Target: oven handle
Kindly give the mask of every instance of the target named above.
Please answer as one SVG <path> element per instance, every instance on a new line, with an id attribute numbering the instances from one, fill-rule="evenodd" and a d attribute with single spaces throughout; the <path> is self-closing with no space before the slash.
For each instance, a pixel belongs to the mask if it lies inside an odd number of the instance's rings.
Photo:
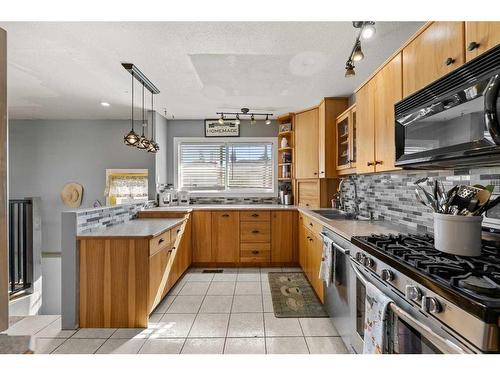
<path id="1" fill-rule="evenodd" d="M 497 107 L 496 105 L 500 90 L 500 74 L 496 74 L 496 75 L 492 77 L 488 83 L 487 87 L 484 94 L 484 115 L 486 126 L 495 144 L 500 145 L 500 126 L 498 117 L 497 112 Z"/>
<path id="2" fill-rule="evenodd" d="M 393 313 L 400 317 L 404 318 L 404 320 L 411 324 L 413 328 L 421 333 L 425 333 L 425 337 L 444 352 L 448 354 L 466 354 L 471 353 L 466 351 L 452 342 L 448 340 L 441 337 L 432 331 L 432 329 L 417 320 L 412 316 L 398 306 L 393 302 L 389 303 L 389 307 Z M 356 275 L 365 286 L 369 281 L 362 275 L 361 271 L 357 268 L 352 259 L 349 259 L 352 268 Z"/>
<path id="3" fill-rule="evenodd" d="M 349 250 L 344 248 L 337 244 L 329 237 L 323 232 L 319 233 L 324 240 L 325 237 L 332 241 L 332 246 L 343 254 L 345 255 L 349 255 L 350 251 Z"/>

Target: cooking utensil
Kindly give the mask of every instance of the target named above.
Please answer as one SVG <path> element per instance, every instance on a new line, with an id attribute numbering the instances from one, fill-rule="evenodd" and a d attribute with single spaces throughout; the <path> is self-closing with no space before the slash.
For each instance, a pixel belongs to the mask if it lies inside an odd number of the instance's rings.
<path id="1" fill-rule="evenodd" d="M 437 211 L 437 203 L 432 194 L 428 192 L 425 188 L 419 184 L 428 180 L 428 178 L 424 178 L 416 181 L 414 183 L 424 194 L 426 198 L 426 199 L 430 205 L 431 208 L 435 211 Z"/>

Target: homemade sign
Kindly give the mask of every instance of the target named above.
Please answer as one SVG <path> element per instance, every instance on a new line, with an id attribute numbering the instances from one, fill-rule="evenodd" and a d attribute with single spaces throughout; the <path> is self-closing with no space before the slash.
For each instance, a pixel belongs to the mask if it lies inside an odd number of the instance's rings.
<path id="1" fill-rule="evenodd" d="M 206 119 L 205 122 L 205 137 L 240 137 L 240 129 L 239 124 L 231 120 L 225 120 L 224 124 L 220 124 L 218 119 Z"/>

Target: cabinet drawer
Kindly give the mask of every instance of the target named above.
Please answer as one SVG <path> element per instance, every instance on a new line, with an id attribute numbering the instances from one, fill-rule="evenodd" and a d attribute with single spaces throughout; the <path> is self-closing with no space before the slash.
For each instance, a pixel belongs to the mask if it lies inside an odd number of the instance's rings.
<path id="1" fill-rule="evenodd" d="M 149 254 L 152 255 L 159 251 L 160 250 L 166 247 L 169 247 L 171 242 L 171 235 L 170 230 L 152 238 L 149 243 Z"/>
<path id="2" fill-rule="evenodd" d="M 258 210 L 252 211 L 248 210 L 250 211 L 241 211 L 240 214 L 240 220 L 243 221 L 270 221 L 270 211 L 264 211 Z"/>
<path id="3" fill-rule="evenodd" d="M 245 263 L 254 262 L 270 262 L 271 256 L 270 243 L 242 243 L 240 246 L 240 262 L 247 262 Z"/>
<path id="4" fill-rule="evenodd" d="M 240 227 L 240 242 L 244 243 L 245 242 L 270 242 L 271 237 L 270 234 L 270 222 L 241 222 Z"/>
<path id="5" fill-rule="evenodd" d="M 318 235 L 321 233 L 322 229 L 322 225 L 316 221 L 312 219 L 306 215 L 302 214 L 299 215 L 301 215 L 301 219 L 300 220 L 304 226 L 310 230 L 314 233 Z"/>
<path id="6" fill-rule="evenodd" d="M 320 185 L 319 178 L 315 180 L 309 180 L 297 181 L 296 185 L 297 195 L 297 201 L 299 206 L 313 207 L 315 208 L 320 207 Z"/>
<path id="7" fill-rule="evenodd" d="M 173 247 L 176 240 L 176 239 L 180 233 L 182 224 L 179 225 L 175 227 L 170 230 L 170 243 L 171 243 Z"/>

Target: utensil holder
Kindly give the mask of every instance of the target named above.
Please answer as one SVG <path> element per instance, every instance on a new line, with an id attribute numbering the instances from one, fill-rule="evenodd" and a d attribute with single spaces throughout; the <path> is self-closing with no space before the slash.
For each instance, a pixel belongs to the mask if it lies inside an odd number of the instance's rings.
<path id="1" fill-rule="evenodd" d="M 451 254 L 463 256 L 479 256 L 481 253 L 481 244 L 482 216 L 470 216 L 450 215 L 434 213 L 434 245 L 437 250 Z"/>

